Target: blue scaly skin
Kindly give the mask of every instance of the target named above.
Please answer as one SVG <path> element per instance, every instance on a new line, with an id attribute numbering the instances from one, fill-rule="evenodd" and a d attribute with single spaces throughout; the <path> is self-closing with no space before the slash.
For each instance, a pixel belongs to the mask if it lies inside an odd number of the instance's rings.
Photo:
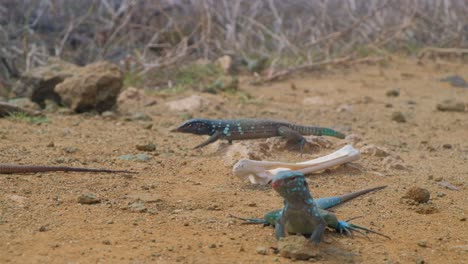
<path id="1" fill-rule="evenodd" d="M 281 122 L 272 120 L 260 119 L 217 120 L 205 119 L 192 119 L 185 122 L 170 132 L 176 132 L 189 133 L 199 135 L 210 135 L 209 139 L 194 148 L 200 148 L 214 142 L 219 139 L 226 139 L 230 144 L 234 140 L 240 140 L 266 138 L 282 136 L 292 140 L 296 140 L 300 143 L 301 153 L 306 141 L 303 135 L 313 135 L 320 136 L 322 135 L 335 137 L 343 139 L 345 135 L 332 129 L 321 127 L 296 125 L 285 122 Z"/>
<path id="2" fill-rule="evenodd" d="M 343 203 L 364 194 L 377 190 L 385 188 L 387 186 L 381 186 L 344 195 L 324 198 L 314 200 L 311 195 L 306 181 L 304 176 L 301 172 L 293 171 L 280 172 L 271 182 L 272 187 L 285 199 L 283 209 L 275 210 L 265 214 L 264 219 L 246 218 L 242 218 L 236 217 L 249 223 L 270 225 L 275 226 L 275 232 L 278 239 L 292 233 L 297 234 L 311 234 L 310 239 L 315 243 L 319 243 L 326 226 L 335 230 L 340 233 L 344 233 L 351 234 L 352 230 L 358 232 L 362 230 L 380 235 L 389 238 L 389 237 L 375 231 L 344 221 L 338 220 L 336 216 L 330 212 L 325 210 Z"/>

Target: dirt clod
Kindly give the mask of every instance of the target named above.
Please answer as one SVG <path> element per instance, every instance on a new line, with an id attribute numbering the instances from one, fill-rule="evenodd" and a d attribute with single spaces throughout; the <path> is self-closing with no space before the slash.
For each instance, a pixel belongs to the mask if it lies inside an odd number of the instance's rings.
<path id="1" fill-rule="evenodd" d="M 428 190 L 423 188 L 417 187 L 411 187 L 407 192 L 404 197 L 405 198 L 411 199 L 419 203 L 426 203 L 428 202 L 430 198 L 430 194 Z"/>

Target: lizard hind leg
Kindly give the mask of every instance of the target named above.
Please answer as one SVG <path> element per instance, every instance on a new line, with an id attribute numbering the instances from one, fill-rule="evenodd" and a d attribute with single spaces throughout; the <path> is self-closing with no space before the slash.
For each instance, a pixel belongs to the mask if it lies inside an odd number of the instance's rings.
<path id="1" fill-rule="evenodd" d="M 306 140 L 299 132 L 292 129 L 286 126 L 282 126 L 278 128 L 278 131 L 279 135 L 280 135 L 286 138 L 286 139 L 298 142 L 300 151 L 302 156 L 304 147 L 307 141 Z"/>

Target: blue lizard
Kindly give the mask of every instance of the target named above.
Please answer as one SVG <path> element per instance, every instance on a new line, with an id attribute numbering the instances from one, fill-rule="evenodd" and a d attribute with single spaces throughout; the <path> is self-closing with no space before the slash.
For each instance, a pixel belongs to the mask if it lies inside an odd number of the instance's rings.
<path id="1" fill-rule="evenodd" d="M 219 139 L 226 139 L 230 143 L 234 140 L 240 140 L 266 138 L 281 136 L 292 140 L 296 140 L 300 143 L 301 153 L 306 141 L 303 135 L 314 135 L 319 136 L 323 135 L 335 137 L 343 139 L 345 135 L 332 129 L 323 127 L 295 125 L 290 123 L 263 119 L 249 119 L 227 120 L 197 119 L 192 119 L 185 122 L 170 132 L 176 132 L 189 133 L 199 135 L 208 135 L 211 137 L 194 148 L 200 148 L 214 142 Z"/>
<path id="2" fill-rule="evenodd" d="M 387 187 L 381 186 L 363 190 L 345 195 L 322 198 L 314 200 L 311 195 L 303 173 L 296 171 L 286 171 L 280 173 L 272 179 L 271 184 L 274 189 L 284 198 L 284 208 L 266 213 L 263 219 L 235 217 L 248 223 L 270 225 L 274 226 L 277 239 L 292 233 L 310 235 L 310 239 L 315 243 L 319 243 L 326 227 L 334 229 L 338 232 L 350 234 L 354 231 L 358 232 L 362 230 L 380 235 L 389 238 L 388 236 L 382 234 L 367 228 L 350 223 L 347 221 L 338 220 L 334 214 L 325 210 L 343 203 L 364 194 Z"/>

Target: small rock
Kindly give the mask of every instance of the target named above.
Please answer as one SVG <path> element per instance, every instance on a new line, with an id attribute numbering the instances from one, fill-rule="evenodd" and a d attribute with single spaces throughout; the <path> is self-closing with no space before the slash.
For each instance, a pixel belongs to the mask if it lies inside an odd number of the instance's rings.
<path id="1" fill-rule="evenodd" d="M 256 252 L 261 255 L 267 255 L 268 250 L 267 249 L 266 247 L 260 246 L 256 248 Z"/>
<path id="2" fill-rule="evenodd" d="M 400 94 L 399 90 L 395 89 L 391 89 L 393 90 L 389 90 L 386 92 L 386 96 L 391 97 L 398 97 Z"/>
<path id="3" fill-rule="evenodd" d="M 436 196 L 442 198 L 440 197 L 445 197 L 446 195 L 446 194 L 442 192 L 438 192 L 437 191 Z"/>
<path id="4" fill-rule="evenodd" d="M 437 105 L 437 109 L 440 111 L 461 112 L 464 112 L 465 110 L 465 104 L 462 102 L 450 99 L 447 100 L 445 100 Z"/>
<path id="5" fill-rule="evenodd" d="M 133 212 L 138 212 L 140 213 L 148 211 L 144 204 L 138 201 L 135 202 L 133 202 L 128 205 L 128 209 Z"/>
<path id="6" fill-rule="evenodd" d="M 460 222 L 461 220 L 462 222 L 467 220 L 468 219 L 464 216 L 463 216 L 459 218 Z"/>
<path id="7" fill-rule="evenodd" d="M 299 260 L 307 260 L 313 258 L 318 258 L 320 255 L 320 251 L 318 247 L 313 245 L 312 243 L 303 236 L 286 236 L 288 237 L 281 238 L 278 242 L 278 249 L 281 256 L 284 257 Z"/>
<path id="8" fill-rule="evenodd" d="M 151 143 L 144 144 L 140 144 L 136 145 L 136 149 L 142 151 L 146 151 L 151 152 L 156 150 L 156 146 L 155 144 L 150 142 Z"/>
<path id="9" fill-rule="evenodd" d="M 63 148 L 63 151 L 70 154 L 76 153 L 78 150 L 78 148 L 74 147 L 67 147 Z"/>
<path id="10" fill-rule="evenodd" d="M 390 155 L 390 154 L 386 149 L 372 145 L 368 145 L 361 148 L 361 152 L 362 154 L 366 154 L 378 157 L 386 157 Z"/>
<path id="11" fill-rule="evenodd" d="M 41 226 L 38 230 L 40 232 L 44 232 L 49 230 L 49 227 L 46 225 Z"/>
<path id="12" fill-rule="evenodd" d="M 139 154 L 135 155 L 127 154 L 128 155 L 123 155 L 119 156 L 119 159 L 124 160 L 131 161 L 135 161 L 146 162 L 150 160 L 151 158 L 151 157 L 145 154 Z"/>
<path id="13" fill-rule="evenodd" d="M 111 245 L 112 244 L 110 240 L 106 239 L 107 240 L 104 240 L 101 242 L 105 245 Z"/>
<path id="14" fill-rule="evenodd" d="M 430 194 L 428 190 L 426 189 L 421 188 L 417 187 L 414 187 L 410 188 L 403 198 L 406 198 L 411 199 L 419 203 L 426 203 L 428 202 L 430 198 Z"/>
<path id="15" fill-rule="evenodd" d="M 427 247 L 427 241 L 425 240 L 421 240 L 417 242 L 418 246 L 425 248 Z"/>
<path id="16" fill-rule="evenodd" d="M 392 120 L 397 122 L 400 123 L 405 123 L 406 121 L 406 119 L 403 113 L 396 111 L 398 112 L 393 112 L 391 118 Z"/>
<path id="17" fill-rule="evenodd" d="M 100 202 L 100 199 L 94 194 L 88 193 L 84 193 L 86 194 L 82 194 L 77 198 L 78 203 L 83 204 L 95 204 Z"/>
<path id="18" fill-rule="evenodd" d="M 53 141 L 49 142 L 46 146 L 47 147 L 55 147 L 55 145 Z"/>
<path id="19" fill-rule="evenodd" d="M 208 245 L 208 248 L 216 248 L 217 247 L 216 244 L 212 243 L 213 244 Z"/>
<path id="20" fill-rule="evenodd" d="M 445 145 L 444 143 L 442 147 L 445 149 L 452 149 L 452 145 L 447 143 L 445 143 Z"/>

